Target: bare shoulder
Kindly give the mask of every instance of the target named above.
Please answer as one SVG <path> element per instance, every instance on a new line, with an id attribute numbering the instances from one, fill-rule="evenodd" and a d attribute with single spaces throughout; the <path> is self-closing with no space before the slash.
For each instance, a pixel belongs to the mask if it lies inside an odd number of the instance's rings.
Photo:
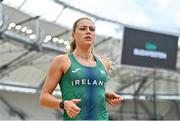
<path id="1" fill-rule="evenodd" d="M 67 61 L 68 57 L 68 54 L 60 54 L 62 55 L 55 56 L 52 60 L 52 62 L 59 63 Z"/>
<path id="2" fill-rule="evenodd" d="M 69 59 L 68 54 L 63 54 L 61 55 L 55 56 L 52 60 L 52 65 L 54 65 L 56 69 L 60 70 L 65 73 L 69 67 L 71 63 L 71 61 Z"/>
<path id="3" fill-rule="evenodd" d="M 101 62 L 102 62 L 105 67 L 108 73 L 112 65 L 112 62 L 110 58 L 105 55 L 102 56 L 99 57 L 101 58 L 99 58 Z"/>
<path id="4" fill-rule="evenodd" d="M 63 54 L 61 55 L 55 56 L 52 60 L 52 64 L 54 64 L 58 67 L 61 66 L 62 68 L 62 66 L 67 64 L 69 62 L 68 59 L 69 61 L 68 54 Z M 58 65 L 59 65 L 60 66 L 58 66 Z"/>

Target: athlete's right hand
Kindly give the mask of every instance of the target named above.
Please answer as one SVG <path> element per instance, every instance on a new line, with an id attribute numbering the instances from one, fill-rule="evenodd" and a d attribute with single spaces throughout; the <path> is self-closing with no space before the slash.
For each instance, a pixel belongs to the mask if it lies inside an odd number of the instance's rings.
<path id="1" fill-rule="evenodd" d="M 65 100 L 64 103 L 64 108 L 69 117 L 73 118 L 77 116 L 79 113 L 81 109 L 77 106 L 75 105 L 81 101 L 81 99 L 73 99 L 71 100 Z"/>

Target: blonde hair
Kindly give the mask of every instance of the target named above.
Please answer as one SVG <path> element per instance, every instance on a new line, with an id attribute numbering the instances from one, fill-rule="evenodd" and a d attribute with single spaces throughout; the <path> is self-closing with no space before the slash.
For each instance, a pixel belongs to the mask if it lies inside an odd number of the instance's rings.
<path id="1" fill-rule="evenodd" d="M 94 23 L 90 18 L 86 17 L 81 17 L 83 18 L 80 18 L 74 22 L 72 32 L 74 33 L 76 30 L 78 22 L 82 20 L 87 19 L 93 22 Z M 70 51 L 68 52 L 73 52 L 75 50 L 76 46 L 75 40 L 72 40 L 70 44 Z"/>

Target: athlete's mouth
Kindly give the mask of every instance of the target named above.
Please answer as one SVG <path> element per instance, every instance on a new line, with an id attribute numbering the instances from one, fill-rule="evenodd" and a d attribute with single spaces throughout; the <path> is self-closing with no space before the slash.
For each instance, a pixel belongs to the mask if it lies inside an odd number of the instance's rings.
<path id="1" fill-rule="evenodd" d="M 85 39 L 92 39 L 92 37 L 90 36 L 86 36 Z"/>

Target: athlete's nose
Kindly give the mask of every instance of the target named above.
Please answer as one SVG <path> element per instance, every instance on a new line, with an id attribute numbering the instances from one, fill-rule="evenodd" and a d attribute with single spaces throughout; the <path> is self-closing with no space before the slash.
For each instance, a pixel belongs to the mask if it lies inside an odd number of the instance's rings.
<path id="1" fill-rule="evenodd" d="M 87 32 L 88 35 L 92 33 L 91 32 L 89 28 L 88 27 Z"/>

